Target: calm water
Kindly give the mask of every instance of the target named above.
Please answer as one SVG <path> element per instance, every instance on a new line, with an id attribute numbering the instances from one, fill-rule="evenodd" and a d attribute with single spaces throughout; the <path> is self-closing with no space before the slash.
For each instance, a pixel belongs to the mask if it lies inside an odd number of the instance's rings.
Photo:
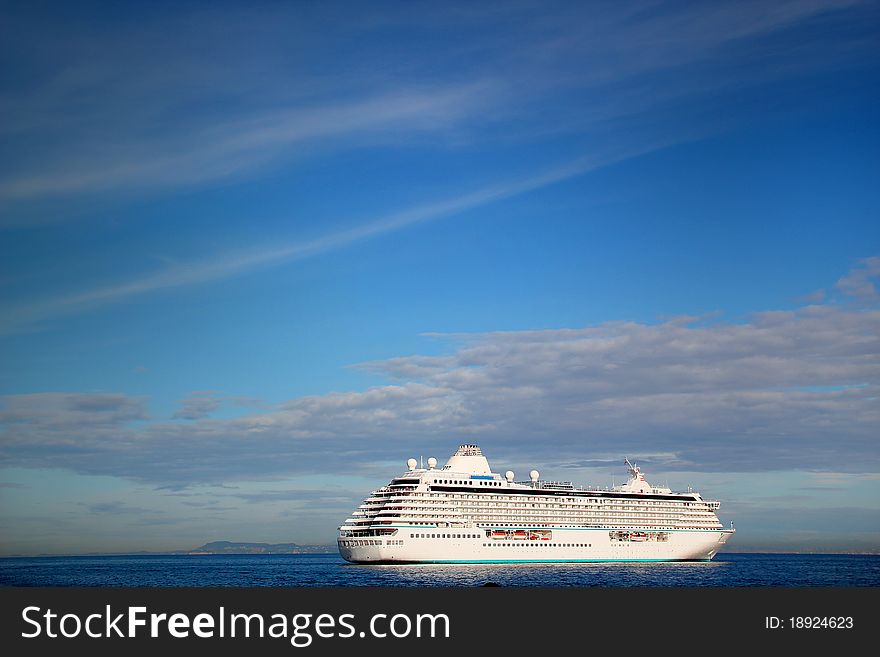
<path id="1" fill-rule="evenodd" d="M 377 586 L 477 586 L 492 582 L 505 586 L 589 587 L 656 586 L 688 587 L 801 586 L 880 586 L 880 555 L 721 554 L 709 563 L 601 564 L 427 565 L 371 566 L 347 564 L 336 554 L 317 555 L 145 556 L 0 558 L 0 586 L 120 586 L 143 587 L 202 586 L 216 587 Z"/>

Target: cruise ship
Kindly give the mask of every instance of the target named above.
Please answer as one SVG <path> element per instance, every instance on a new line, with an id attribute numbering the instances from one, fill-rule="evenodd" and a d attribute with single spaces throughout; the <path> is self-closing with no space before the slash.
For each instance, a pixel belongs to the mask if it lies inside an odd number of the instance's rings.
<path id="1" fill-rule="evenodd" d="M 575 487 L 571 482 L 544 481 L 534 469 L 526 481 L 515 481 L 515 473 L 495 474 L 477 444 L 460 445 L 443 467 L 437 468 L 437 459 L 429 458 L 425 469 L 413 457 L 407 461 L 407 471 L 371 493 L 339 529 L 337 544 L 342 558 L 354 563 L 478 563 L 710 561 L 733 534 L 734 527 L 724 528 L 715 513 L 721 503 L 704 499 L 694 491 L 680 492 L 649 484 L 640 468 L 624 459 L 630 476 L 625 484 L 604 488 Z"/>

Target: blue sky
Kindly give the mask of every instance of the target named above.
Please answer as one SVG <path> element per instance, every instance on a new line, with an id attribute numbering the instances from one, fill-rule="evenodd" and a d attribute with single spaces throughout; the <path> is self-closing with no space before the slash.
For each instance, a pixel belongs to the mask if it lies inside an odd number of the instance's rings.
<path id="1" fill-rule="evenodd" d="M 3 4 L 0 33 L 0 552 L 5 554 L 187 548 L 211 539 L 332 543 L 335 528 L 366 493 L 396 473 L 411 455 L 446 457 L 462 441 L 480 443 L 497 469 L 530 470 L 594 485 L 621 477 L 624 454 L 675 489 L 691 485 L 722 501 L 721 517 L 740 529 L 730 549 L 877 551 L 880 546 L 880 451 L 877 446 L 880 243 L 877 6 L 865 2 L 599 3 L 53 3 Z"/>

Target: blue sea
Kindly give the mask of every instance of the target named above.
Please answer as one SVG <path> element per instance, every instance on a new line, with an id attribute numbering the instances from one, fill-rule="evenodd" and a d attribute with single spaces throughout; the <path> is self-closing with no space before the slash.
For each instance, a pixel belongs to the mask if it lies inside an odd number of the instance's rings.
<path id="1" fill-rule="evenodd" d="M 491 584 L 526 587 L 849 587 L 880 586 L 880 555 L 730 554 L 719 554 L 712 562 L 557 564 L 403 565 L 351 565 L 335 554 L 279 555 L 171 555 L 41 557 L 31 558 L 18 557 L 0 558 L 0 586 L 89 587 L 339 587 L 366 586 L 399 587 L 467 587 Z"/>

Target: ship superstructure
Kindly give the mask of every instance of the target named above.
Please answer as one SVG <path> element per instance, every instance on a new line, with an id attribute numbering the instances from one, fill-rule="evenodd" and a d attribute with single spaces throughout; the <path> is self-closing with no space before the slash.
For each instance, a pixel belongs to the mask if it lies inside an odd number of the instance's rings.
<path id="1" fill-rule="evenodd" d="M 720 504 L 690 490 L 685 493 L 649 484 L 640 468 L 625 460 L 629 475 L 627 483 L 607 488 L 575 487 L 571 482 L 543 481 L 534 469 L 526 481 L 515 481 L 515 473 L 494 474 L 478 445 L 462 444 L 441 469 L 432 457 L 424 468 L 413 458 L 407 462 L 407 471 L 371 493 L 339 529 L 338 544 L 341 556 L 351 562 L 434 563 L 658 561 L 685 560 L 711 560 L 735 530 L 723 527 L 716 514 Z"/>

